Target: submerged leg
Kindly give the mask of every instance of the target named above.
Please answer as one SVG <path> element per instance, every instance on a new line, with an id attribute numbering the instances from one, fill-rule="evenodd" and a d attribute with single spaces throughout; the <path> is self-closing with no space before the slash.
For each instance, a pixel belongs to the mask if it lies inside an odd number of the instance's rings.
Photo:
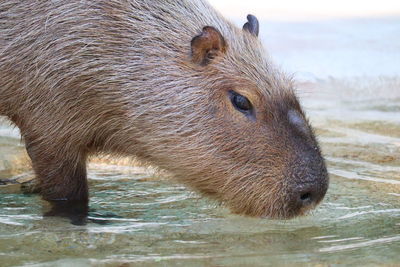
<path id="1" fill-rule="evenodd" d="M 59 201 L 88 202 L 88 189 L 86 173 L 86 153 L 77 150 L 72 152 L 68 151 L 63 152 L 62 146 L 57 149 L 52 149 L 31 142 L 27 142 L 26 146 L 29 155 L 32 161 L 33 168 L 39 182 L 39 190 L 44 199 L 50 201 Z"/>
<path id="2" fill-rule="evenodd" d="M 89 209 L 88 202 L 76 201 L 49 201 L 51 206 L 48 211 L 44 213 L 44 216 L 54 216 L 68 218 L 72 224 L 77 225 L 83 225 L 87 224 L 88 219 L 88 215 Z"/>

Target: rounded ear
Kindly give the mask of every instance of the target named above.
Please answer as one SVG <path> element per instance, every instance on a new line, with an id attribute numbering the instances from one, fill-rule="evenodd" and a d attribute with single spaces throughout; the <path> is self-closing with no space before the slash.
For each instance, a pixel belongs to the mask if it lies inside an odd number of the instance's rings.
<path id="1" fill-rule="evenodd" d="M 249 14 L 247 17 L 248 22 L 246 22 L 243 26 L 243 30 L 247 30 L 250 33 L 257 37 L 259 33 L 259 23 L 257 18 L 253 15 Z"/>
<path id="2" fill-rule="evenodd" d="M 207 26 L 202 29 L 202 33 L 194 37 L 191 41 L 191 49 L 192 61 L 197 64 L 202 65 L 206 65 L 210 63 L 214 58 L 226 52 L 226 43 L 221 33 L 213 27 Z"/>

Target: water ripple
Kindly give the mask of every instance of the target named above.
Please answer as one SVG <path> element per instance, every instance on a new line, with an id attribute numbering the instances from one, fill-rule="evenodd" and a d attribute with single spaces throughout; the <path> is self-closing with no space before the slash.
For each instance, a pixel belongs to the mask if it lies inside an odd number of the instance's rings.
<path id="1" fill-rule="evenodd" d="M 387 243 L 393 243 L 399 241 L 400 241 L 400 235 L 399 235 L 391 237 L 381 238 L 380 238 L 363 242 L 353 243 L 354 244 L 340 245 L 332 246 L 319 249 L 320 252 L 334 252 L 348 250 L 371 246 L 374 246 Z"/>

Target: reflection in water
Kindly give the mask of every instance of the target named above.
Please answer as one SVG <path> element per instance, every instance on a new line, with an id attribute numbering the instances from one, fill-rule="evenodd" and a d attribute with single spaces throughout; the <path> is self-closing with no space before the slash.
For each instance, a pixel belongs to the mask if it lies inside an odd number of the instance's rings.
<path id="1" fill-rule="evenodd" d="M 332 70 L 339 78 L 327 78 L 316 71 L 317 78 L 302 79 L 298 85 L 300 95 L 321 142 L 323 151 L 326 156 L 332 184 L 323 203 L 308 216 L 288 221 L 275 221 L 237 216 L 180 186 L 152 174 L 143 169 L 125 164 L 117 167 L 112 161 L 99 161 L 91 164 L 89 170 L 91 201 L 89 207 L 81 206 L 67 207 L 60 203 L 53 207 L 34 194 L 22 194 L 19 184 L 30 180 L 32 174 L 28 166 L 25 152 L 18 139 L 18 134 L 8 126 L 0 123 L 0 179 L 9 179 L 7 186 L 0 186 L 0 259 L 6 266 L 36 264 L 42 266 L 69 265 L 88 265 L 115 266 L 119 264 L 173 266 L 180 264 L 186 266 L 258 266 L 282 264 L 399 264 L 400 257 L 400 78 L 393 75 L 392 64 L 386 74 L 384 68 L 379 75 L 392 75 L 378 77 L 372 74 L 364 77 L 341 77 L 342 69 Z M 294 61 L 300 70 L 307 60 L 307 50 L 300 56 L 281 56 L 284 65 Z M 372 44 L 368 49 L 381 48 L 387 42 L 369 37 Z M 322 54 L 329 54 L 330 50 L 326 42 L 315 49 Z M 313 59 L 313 67 L 326 66 L 326 62 Z M 339 48 L 335 55 L 339 58 L 350 53 L 351 47 L 342 55 Z M 284 46 L 281 50 L 273 53 L 278 55 L 293 47 Z M 391 30 L 388 24 L 384 24 L 385 34 Z M 334 32 L 329 34 L 330 41 L 335 40 Z M 314 23 L 313 30 L 318 33 L 318 24 Z M 344 47 L 350 44 L 346 42 L 337 42 Z M 272 50 L 278 50 L 276 44 L 272 43 Z M 284 23 L 283 27 L 287 32 L 290 27 Z M 372 34 L 380 31 L 378 24 Z M 388 54 L 393 53 L 398 50 L 389 49 Z M 356 44 L 360 45 L 355 32 Z M 385 56 L 383 60 L 389 60 L 390 56 Z M 326 30 L 326 23 L 320 27 Z M 66 218 L 57 217 L 67 214 Z M 310 50 L 308 56 L 314 55 Z"/>
<path id="2" fill-rule="evenodd" d="M 71 223 L 75 225 L 86 225 L 87 221 L 88 211 L 89 213 L 89 207 L 87 202 L 69 201 L 64 201 L 50 201 L 49 203 L 51 207 L 50 210 L 46 211 L 44 214 L 45 217 L 50 217 L 52 216 L 57 217 L 61 217 L 70 219 Z"/>

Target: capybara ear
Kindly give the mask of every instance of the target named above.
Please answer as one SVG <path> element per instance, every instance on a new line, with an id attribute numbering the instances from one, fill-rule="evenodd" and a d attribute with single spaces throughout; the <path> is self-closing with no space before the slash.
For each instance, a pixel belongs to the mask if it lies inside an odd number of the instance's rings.
<path id="1" fill-rule="evenodd" d="M 219 55 L 225 53 L 226 49 L 226 43 L 221 33 L 215 28 L 210 26 L 203 27 L 203 29 L 201 34 L 194 37 L 191 42 L 191 46 L 192 60 L 195 63 L 202 65 L 206 65 L 213 59 Z"/>
<path id="2" fill-rule="evenodd" d="M 259 33 L 259 23 L 257 18 L 253 15 L 249 14 L 247 17 L 248 22 L 246 22 L 243 26 L 243 30 L 245 30 L 257 37 Z"/>

